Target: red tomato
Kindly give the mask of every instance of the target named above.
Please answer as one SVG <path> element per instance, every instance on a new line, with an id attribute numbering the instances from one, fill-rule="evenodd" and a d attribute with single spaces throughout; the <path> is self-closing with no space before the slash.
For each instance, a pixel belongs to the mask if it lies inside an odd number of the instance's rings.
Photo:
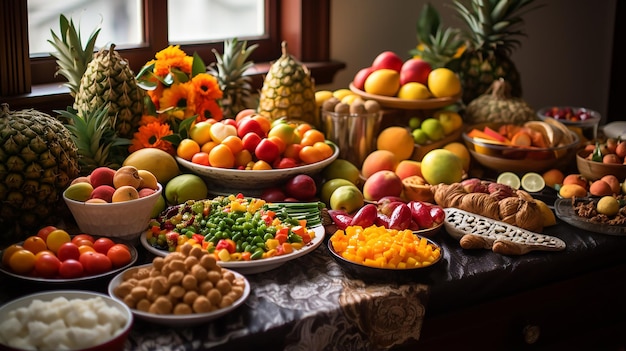
<path id="1" fill-rule="evenodd" d="M 78 234 L 72 238 L 72 242 L 76 244 L 78 246 L 80 246 L 79 242 L 82 243 L 86 240 L 93 244 L 95 240 L 92 235 L 86 234 Z"/>
<path id="2" fill-rule="evenodd" d="M 59 274 L 61 278 L 68 279 L 72 279 L 82 277 L 84 274 L 84 268 L 81 262 L 73 259 L 69 259 L 61 262 L 59 269 Z"/>
<path id="3" fill-rule="evenodd" d="M 107 251 L 114 245 L 115 245 L 115 242 L 109 238 L 103 237 L 95 240 L 93 244 L 93 248 L 94 248 L 96 252 L 101 253 L 106 255 Z"/>
<path id="4" fill-rule="evenodd" d="M 76 245 L 78 247 L 82 246 L 86 246 L 93 247 L 94 242 L 87 239 L 80 239 L 78 240 L 72 240 L 72 243 Z"/>
<path id="5" fill-rule="evenodd" d="M 108 256 L 102 253 L 96 252 L 91 252 L 89 251 L 82 254 L 79 259 L 79 262 L 83 264 L 84 269 L 87 274 L 91 275 L 95 275 L 105 273 L 112 269 L 112 263 Z"/>
<path id="6" fill-rule="evenodd" d="M 53 231 L 59 228 L 56 227 L 54 226 L 49 225 L 51 226 L 46 226 L 38 230 L 37 236 L 41 237 L 44 241 L 46 241 L 48 234 Z"/>
<path id="7" fill-rule="evenodd" d="M 73 259 L 78 260 L 80 256 L 80 253 L 79 248 L 76 244 L 72 242 L 68 242 L 61 245 L 57 251 L 57 256 L 59 260 L 64 261 L 68 259 Z"/>
<path id="8" fill-rule="evenodd" d="M 43 254 L 36 257 L 35 264 L 35 271 L 38 276 L 45 278 L 51 278 L 55 277 L 58 273 L 60 268 L 61 262 L 54 254 Z"/>
<path id="9" fill-rule="evenodd" d="M 130 263 L 132 259 L 131 253 L 128 247 L 124 244 L 119 243 L 113 246 L 108 250 L 107 255 L 112 263 L 113 267 L 118 268 L 126 265 Z"/>

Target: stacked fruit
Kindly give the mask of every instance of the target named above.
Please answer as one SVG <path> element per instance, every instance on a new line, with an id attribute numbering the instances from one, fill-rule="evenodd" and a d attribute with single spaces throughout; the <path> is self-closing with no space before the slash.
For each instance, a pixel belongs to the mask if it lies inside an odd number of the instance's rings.
<path id="1" fill-rule="evenodd" d="M 609 164 L 626 164 L 626 140 L 611 138 L 607 138 L 606 141 L 589 144 L 585 146 L 585 151 L 586 155 L 584 157 L 589 160 Z"/>
<path id="2" fill-rule="evenodd" d="M 29 237 L 22 243 L 9 246 L 3 251 L 2 262 L 11 272 L 21 275 L 50 279 L 70 279 L 102 274 L 131 263 L 132 259 L 131 251 L 126 244 L 116 242 L 109 238 L 104 237 L 96 238 L 88 234 L 81 234 L 71 237 L 65 230 L 52 226 L 47 226 L 40 229 L 37 234 Z"/>
<path id="3" fill-rule="evenodd" d="M 294 123 L 281 119 L 272 122 L 266 117 L 257 114 L 251 109 L 241 111 L 234 119 L 226 119 L 218 122 L 214 122 L 209 120 L 196 123 L 189 129 L 189 137 L 182 140 L 177 148 L 177 155 L 186 160 L 201 165 L 219 168 L 250 170 L 264 170 L 290 168 L 318 162 L 331 157 L 334 151 L 330 144 L 326 142 L 324 134 L 309 123 Z"/>
<path id="4" fill-rule="evenodd" d="M 87 203 L 106 203 L 121 202 L 133 200 L 148 196 L 157 191 L 159 186 L 156 177 L 149 171 L 137 168 L 133 166 L 123 166 L 116 170 L 105 166 L 94 169 L 88 176 L 79 177 L 73 180 L 70 186 L 65 190 L 64 195 L 69 199 L 77 201 L 83 201 Z"/>
<path id="5" fill-rule="evenodd" d="M 411 58 L 405 61 L 392 51 L 386 51 L 381 53 L 375 58 L 370 67 L 363 68 L 356 73 L 352 83 L 356 88 L 371 94 L 393 97 L 410 100 L 423 100 L 433 98 L 443 98 L 456 96 L 461 93 L 461 84 L 457 75 L 448 68 L 437 68 L 433 69 L 429 63 L 419 58 Z"/>
<path id="6" fill-rule="evenodd" d="M 434 112 L 432 116 L 422 119 L 418 117 L 413 117 L 409 119 L 409 125 L 415 144 L 424 145 L 441 140 L 448 136 L 449 136 L 463 128 L 463 120 L 459 113 L 449 110 L 442 109 Z"/>

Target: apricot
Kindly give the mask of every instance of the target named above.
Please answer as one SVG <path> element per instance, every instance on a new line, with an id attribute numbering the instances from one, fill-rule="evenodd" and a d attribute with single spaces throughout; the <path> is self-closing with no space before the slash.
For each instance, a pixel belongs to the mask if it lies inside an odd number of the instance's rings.
<path id="1" fill-rule="evenodd" d="M 401 160 L 398 164 L 394 172 L 402 179 L 412 176 L 416 175 L 422 177 L 421 168 L 421 162 L 413 160 Z"/>
<path id="2" fill-rule="evenodd" d="M 615 152 L 619 158 L 626 158 L 626 141 L 620 141 L 616 147 Z"/>
<path id="3" fill-rule="evenodd" d="M 564 198 L 584 197 L 587 195 L 587 191 L 585 188 L 578 184 L 572 183 L 568 184 L 565 184 L 561 187 L 559 191 L 559 195 Z"/>
<path id="4" fill-rule="evenodd" d="M 116 189 L 112 196 L 112 202 L 122 202 L 137 199 L 140 197 L 137 188 L 130 185 L 124 185 L 117 188 Z"/>
<path id="5" fill-rule="evenodd" d="M 602 162 L 606 164 L 622 164 L 623 161 L 615 154 L 613 152 L 612 154 L 608 154 L 603 156 Z"/>
<path id="6" fill-rule="evenodd" d="M 574 184 L 578 185 L 582 187 L 586 190 L 588 189 L 589 185 L 587 179 L 585 178 L 580 174 L 568 174 L 563 180 L 563 185 Z"/>
<path id="7" fill-rule="evenodd" d="M 601 178 L 600 179 L 606 182 L 610 187 L 613 194 L 619 194 L 621 191 L 621 187 L 619 179 L 614 175 L 606 175 Z"/>
<path id="8" fill-rule="evenodd" d="M 558 169 L 554 168 L 547 171 L 542 174 L 542 176 L 547 186 L 554 188 L 556 184 L 563 184 L 564 179 L 565 175 L 564 176 L 563 172 Z"/>
<path id="9" fill-rule="evenodd" d="M 394 171 L 399 163 L 399 161 L 396 157 L 391 151 L 387 150 L 375 150 L 368 155 L 363 162 L 361 169 L 361 173 L 363 177 L 367 178 L 373 174 L 379 171 L 384 170 Z"/>
<path id="10" fill-rule="evenodd" d="M 136 189 L 140 187 L 142 180 L 137 168 L 133 166 L 123 166 L 117 170 L 113 176 L 113 185 L 116 189 L 125 186 L 131 186 Z"/>
<path id="11" fill-rule="evenodd" d="M 611 195 L 613 192 L 610 185 L 606 182 L 603 180 L 599 179 L 591 183 L 590 187 L 589 188 L 589 193 L 594 196 L 604 196 Z"/>

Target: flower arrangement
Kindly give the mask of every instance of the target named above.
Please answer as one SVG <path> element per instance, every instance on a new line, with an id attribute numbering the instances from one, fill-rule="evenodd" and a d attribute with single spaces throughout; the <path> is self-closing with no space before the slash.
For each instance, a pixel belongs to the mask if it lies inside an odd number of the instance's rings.
<path id="1" fill-rule="evenodd" d="M 200 57 L 196 54 L 189 56 L 178 45 L 167 47 L 156 54 L 154 59 L 146 63 L 137 75 L 138 85 L 147 91 L 146 106 L 146 113 L 142 118 L 138 132 L 135 133 L 129 148 L 130 152 L 149 147 L 158 148 L 173 154 L 175 153 L 175 145 L 183 139 L 193 122 L 211 119 L 218 121 L 222 120 L 223 114 L 220 104 L 223 93 L 219 86 L 217 78 L 207 72 L 206 66 Z"/>

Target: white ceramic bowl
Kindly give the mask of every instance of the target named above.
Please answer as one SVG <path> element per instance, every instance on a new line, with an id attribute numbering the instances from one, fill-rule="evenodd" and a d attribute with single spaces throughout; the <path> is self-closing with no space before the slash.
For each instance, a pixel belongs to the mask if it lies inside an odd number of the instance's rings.
<path id="1" fill-rule="evenodd" d="M 219 189 L 218 193 L 236 193 L 240 190 L 257 190 L 281 185 L 289 179 L 299 174 L 315 175 L 320 172 L 337 158 L 339 154 L 339 149 L 336 144 L 326 141 L 333 147 L 334 151 L 332 156 L 322 161 L 306 165 L 291 168 L 264 170 L 247 170 L 229 169 L 206 166 L 190 162 L 180 157 L 176 157 L 179 164 L 190 171 L 206 180 L 209 186 L 209 190 L 212 192 Z M 258 193 L 245 193 L 251 196 L 260 194 L 260 190 Z"/>
<path id="2" fill-rule="evenodd" d="M 125 240 L 132 241 L 137 240 L 143 231 L 147 229 L 152 211 L 163 189 L 160 183 L 158 190 L 153 194 L 134 200 L 112 203 L 88 203 L 72 200 L 66 197 L 64 192 L 63 197 L 73 216 L 80 230 L 85 233 L 93 235 L 119 238 Z"/>
<path id="3" fill-rule="evenodd" d="M 98 298 L 102 299 L 106 305 L 119 311 L 126 318 L 126 323 L 118 330 L 114 334 L 111 338 L 105 341 L 87 348 L 81 350 L 98 351 L 108 351 L 123 350 L 126 341 L 131 329 L 134 319 L 132 312 L 125 304 L 104 294 L 95 292 L 75 290 L 57 290 L 46 292 L 36 293 L 19 298 L 9 302 L 0 307 L 0 323 L 9 320 L 8 314 L 14 310 L 23 307 L 28 307 L 32 301 L 37 300 L 45 302 L 52 301 L 57 298 L 64 297 L 69 301 L 78 299 L 83 300 Z M 9 346 L 1 343 L 2 339 L 0 337 L 0 350 L 20 351 L 24 349 Z"/>

